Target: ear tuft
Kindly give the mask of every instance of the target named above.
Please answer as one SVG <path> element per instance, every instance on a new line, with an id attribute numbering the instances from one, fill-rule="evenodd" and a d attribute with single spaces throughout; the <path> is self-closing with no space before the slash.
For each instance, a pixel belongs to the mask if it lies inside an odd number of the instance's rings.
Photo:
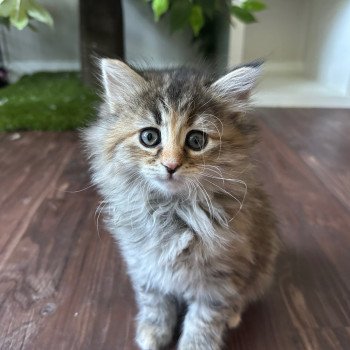
<path id="1" fill-rule="evenodd" d="M 112 112 L 113 112 L 115 105 L 130 102 L 146 83 L 144 78 L 122 61 L 114 59 L 100 59 L 100 65 L 102 76 L 103 87 L 105 92 L 105 98 Z"/>
<path id="2" fill-rule="evenodd" d="M 226 100 L 231 101 L 238 101 L 247 100 L 252 90 L 255 86 L 258 78 L 261 73 L 262 67 L 262 61 L 255 61 L 250 63 L 237 67 L 233 70 L 217 80 L 211 86 L 211 90 L 216 94 Z"/>

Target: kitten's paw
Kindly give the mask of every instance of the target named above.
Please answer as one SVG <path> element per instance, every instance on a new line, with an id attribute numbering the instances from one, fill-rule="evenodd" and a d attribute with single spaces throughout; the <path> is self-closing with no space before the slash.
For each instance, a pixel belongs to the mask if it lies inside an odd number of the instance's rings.
<path id="1" fill-rule="evenodd" d="M 178 349 L 179 350 L 200 350 L 196 344 L 192 343 L 183 343 L 183 342 L 179 344 Z"/>
<path id="2" fill-rule="evenodd" d="M 158 350 L 171 342 L 172 338 L 172 332 L 170 329 L 161 327 L 147 323 L 143 323 L 138 325 L 136 337 L 136 341 L 139 346 L 142 350 Z"/>
<path id="3" fill-rule="evenodd" d="M 197 341 L 189 342 L 181 342 L 180 340 L 180 343 L 178 347 L 178 350 L 209 350 L 207 349 L 214 350 L 220 350 L 220 346 L 216 344 L 207 343 L 203 342 L 195 342 Z"/>
<path id="4" fill-rule="evenodd" d="M 241 314 L 237 313 L 236 313 L 232 315 L 229 319 L 227 323 L 228 327 L 231 329 L 238 327 L 241 321 Z"/>

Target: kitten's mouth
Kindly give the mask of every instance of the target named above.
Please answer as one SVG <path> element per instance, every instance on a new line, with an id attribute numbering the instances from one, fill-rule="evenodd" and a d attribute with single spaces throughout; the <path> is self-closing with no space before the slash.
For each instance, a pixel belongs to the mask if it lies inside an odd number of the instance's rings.
<path id="1" fill-rule="evenodd" d="M 167 177 L 159 177 L 158 180 L 160 180 L 162 182 L 180 182 L 179 179 L 175 178 L 174 177 L 172 174 L 168 174 L 168 175 L 165 176 Z"/>
<path id="2" fill-rule="evenodd" d="M 175 178 L 172 174 L 167 174 L 166 176 L 157 178 L 158 183 L 163 190 L 167 192 L 174 193 L 178 192 L 182 190 L 184 184 L 182 180 L 176 176 Z"/>

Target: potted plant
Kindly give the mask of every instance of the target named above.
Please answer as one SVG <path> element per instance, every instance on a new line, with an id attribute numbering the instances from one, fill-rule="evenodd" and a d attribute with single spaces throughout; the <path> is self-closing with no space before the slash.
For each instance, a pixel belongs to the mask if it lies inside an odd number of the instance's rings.
<path id="1" fill-rule="evenodd" d="M 247 24 L 257 22 L 255 13 L 265 9 L 266 5 L 263 1 L 257 0 L 240 0 L 236 1 L 226 0 L 147 0 L 151 5 L 154 15 L 154 19 L 157 23 L 162 17 L 168 17 L 171 31 L 184 30 L 187 26 L 191 29 L 193 40 L 200 42 L 199 48 L 206 56 L 210 56 L 214 54 L 216 50 L 216 43 L 217 31 L 220 26 L 219 24 L 223 22 L 234 24 L 231 18 L 235 18 Z"/>

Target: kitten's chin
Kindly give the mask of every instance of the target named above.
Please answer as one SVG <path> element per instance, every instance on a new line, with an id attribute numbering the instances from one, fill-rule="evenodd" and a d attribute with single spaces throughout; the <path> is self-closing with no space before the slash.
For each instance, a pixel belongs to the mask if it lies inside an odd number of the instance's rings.
<path id="1" fill-rule="evenodd" d="M 173 195 L 180 194 L 187 190 L 188 189 L 184 181 L 177 179 L 171 178 L 173 179 L 165 179 L 159 178 L 153 181 L 152 181 L 155 188 L 163 193 L 167 195 Z"/>

